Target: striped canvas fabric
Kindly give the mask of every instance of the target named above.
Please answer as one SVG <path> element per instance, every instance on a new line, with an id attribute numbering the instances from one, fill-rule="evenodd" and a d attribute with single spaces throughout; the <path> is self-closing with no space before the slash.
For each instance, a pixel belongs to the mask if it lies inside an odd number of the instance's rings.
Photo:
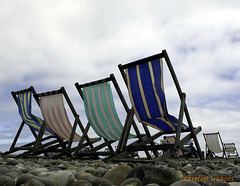
<path id="1" fill-rule="evenodd" d="M 119 119 L 114 103 L 111 88 L 109 82 L 104 82 L 106 83 L 102 83 L 95 85 L 90 86 L 83 88 L 83 96 L 85 111 L 89 122 L 94 130 L 98 136 L 108 139 L 113 140 L 119 140 L 123 129 L 123 126 Z M 130 137 L 134 137 L 134 136 L 130 134 Z"/>
<path id="2" fill-rule="evenodd" d="M 71 135 L 72 129 L 72 125 L 69 120 L 67 113 L 65 109 L 63 99 L 63 95 L 61 94 L 56 94 L 54 95 L 50 95 L 41 97 L 40 100 L 40 106 L 41 110 L 44 120 L 49 128 L 50 128 L 60 137 L 68 141 L 69 141 Z M 75 133 L 73 140 L 74 142 L 78 142 L 81 138 L 80 134 Z"/>
<path id="3" fill-rule="evenodd" d="M 220 144 L 221 143 L 219 139 L 219 134 L 217 133 L 213 134 L 208 134 L 204 135 L 205 137 L 206 143 L 209 150 L 215 153 L 219 153 L 223 152 L 223 150 Z"/>
<path id="4" fill-rule="evenodd" d="M 175 144 L 175 140 L 176 142 L 175 137 L 176 136 L 168 136 L 166 137 L 168 142 L 170 143 L 168 144 Z M 180 157 L 184 155 L 183 151 L 180 149 L 179 149 L 177 153 L 177 156 Z"/>
<path id="5" fill-rule="evenodd" d="M 39 132 L 40 129 L 43 122 L 40 118 L 36 116 L 31 113 L 31 106 L 32 92 L 29 91 L 29 92 L 22 93 L 17 95 L 18 101 L 18 110 L 21 117 L 25 123 L 29 125 L 32 129 L 38 132 Z M 53 135 L 54 133 L 47 127 L 44 133 L 48 135 Z"/>
<path id="6" fill-rule="evenodd" d="M 178 119 L 168 113 L 167 108 L 165 97 L 164 89 L 162 67 L 163 69 L 163 63 L 162 59 L 156 59 L 147 63 L 143 63 L 126 69 L 127 82 L 128 90 L 131 102 L 136 115 L 137 119 L 144 124 L 146 124 L 158 129 L 164 132 L 171 131 L 176 131 L 178 122 Z M 182 126 L 182 130 L 187 130 L 189 127 L 183 124 Z"/>

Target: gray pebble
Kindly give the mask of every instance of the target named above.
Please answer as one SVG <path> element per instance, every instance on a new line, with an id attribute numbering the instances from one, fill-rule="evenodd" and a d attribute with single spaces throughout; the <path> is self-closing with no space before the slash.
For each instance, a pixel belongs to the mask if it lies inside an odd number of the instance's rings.
<path id="1" fill-rule="evenodd" d="M 15 186 L 15 182 L 14 181 L 11 177 L 4 175 L 0 175 L 0 185 L 3 186 Z"/>

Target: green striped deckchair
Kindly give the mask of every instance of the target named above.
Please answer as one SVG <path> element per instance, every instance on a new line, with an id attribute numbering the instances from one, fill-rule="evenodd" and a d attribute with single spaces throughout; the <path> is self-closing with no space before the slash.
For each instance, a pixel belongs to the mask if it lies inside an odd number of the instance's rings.
<path id="1" fill-rule="evenodd" d="M 175 143 L 172 148 L 169 152 L 170 155 L 171 151 L 177 151 L 177 149 L 184 145 L 184 143 L 188 141 L 193 137 L 196 146 L 200 154 L 201 150 L 197 139 L 196 134 L 201 131 L 201 127 L 194 129 L 192 124 L 185 100 L 186 95 L 182 91 L 181 89 L 175 73 L 168 56 L 166 50 L 163 50 L 162 53 L 152 56 L 130 63 L 123 65 L 119 64 L 119 68 L 126 84 L 128 89 L 129 97 L 135 114 L 139 122 L 149 126 L 153 127 L 158 130 L 163 134 L 176 133 L 176 138 Z M 165 97 L 163 75 L 163 62 L 165 61 L 168 67 L 174 82 L 181 101 L 180 109 L 178 118 L 168 113 L 167 104 Z M 180 136 L 182 132 L 191 132 L 185 138 L 180 140 Z M 187 120 L 187 124 L 183 124 L 183 116 L 185 115 Z"/>
<path id="2" fill-rule="evenodd" d="M 130 120 L 126 119 L 125 121 L 125 125 L 123 125 L 118 116 L 117 111 L 115 107 L 114 100 L 111 88 L 110 82 L 112 82 L 122 102 L 125 109 L 128 114 L 133 113 L 128 107 L 126 102 L 121 92 L 119 87 L 113 74 L 111 74 L 110 77 L 103 79 L 84 84 L 75 83 L 75 85 L 82 98 L 84 102 L 84 106 L 86 115 L 89 122 L 91 126 L 97 135 L 105 140 L 105 144 L 109 147 L 109 153 L 118 153 L 118 149 L 120 152 L 126 144 L 127 140 L 131 138 L 136 138 L 137 136 L 129 133 L 131 123 L 133 123 L 133 119 Z M 119 139 L 118 147 L 116 151 L 112 149 L 111 144 Z M 138 129 L 136 132 L 139 137 L 140 135 Z M 103 147 L 102 143 L 100 147 Z"/>
<path id="3" fill-rule="evenodd" d="M 121 136 L 123 130 L 123 126 L 119 118 L 114 104 L 113 99 L 111 88 L 109 82 L 105 82 L 91 86 L 85 87 L 83 89 L 83 98 L 84 102 L 85 110 L 88 120 L 96 133 L 101 137 L 104 138 L 111 140 L 119 140 Z M 128 137 L 133 137 L 133 135 L 132 135 Z"/>

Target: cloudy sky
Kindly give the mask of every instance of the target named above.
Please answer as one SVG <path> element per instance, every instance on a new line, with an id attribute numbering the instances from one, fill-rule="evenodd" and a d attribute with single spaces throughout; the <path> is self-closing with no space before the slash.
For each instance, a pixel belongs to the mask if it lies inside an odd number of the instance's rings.
<path id="1" fill-rule="evenodd" d="M 239 136 L 240 128 L 240 66 L 239 62 L 240 56 L 240 4 L 239 0 L 221 1 L 216 0 L 206 1 L 185 0 L 181 1 L 175 0 L 168 1 L 156 0 L 141 1 L 137 0 L 125 1 L 115 1 L 109 0 L 95 1 L 71 0 L 67 1 L 51 0 L 38 0 L 34 1 L 18 0 L 10 1 L 0 0 L 0 87 L 0 151 L 7 151 L 21 122 L 16 105 L 10 93 L 13 90 L 18 90 L 34 86 L 37 92 L 50 91 L 64 86 L 68 93 L 83 122 L 86 123 L 86 118 L 81 100 L 74 86 L 75 82 L 83 83 L 107 77 L 110 73 L 114 73 L 127 100 L 128 95 L 117 65 L 121 63 L 126 63 L 161 52 L 166 49 L 174 67 L 183 91 L 187 93 L 187 103 L 194 126 L 202 126 L 202 131 L 198 136 L 202 149 L 205 145 L 202 133 L 219 131 L 224 142 L 235 142 L 240 150 L 240 140 Z M 165 83 L 169 112 L 177 117 L 179 102 L 174 86 L 166 69 L 165 78 Z M 23 133 L 22 141 L 28 141 L 30 132 L 26 129 Z M 33 111 L 40 116 L 39 108 L 33 105 Z M 124 120 L 124 114 L 116 102 L 122 120 Z"/>

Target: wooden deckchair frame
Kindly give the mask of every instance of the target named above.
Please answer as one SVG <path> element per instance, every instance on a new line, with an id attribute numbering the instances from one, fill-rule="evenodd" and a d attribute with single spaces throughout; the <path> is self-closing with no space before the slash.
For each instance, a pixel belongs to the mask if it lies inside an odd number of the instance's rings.
<path id="1" fill-rule="evenodd" d="M 51 91 L 35 94 L 36 99 L 40 99 L 45 96 L 51 96 L 59 94 L 62 94 L 66 101 L 75 119 L 74 123 L 72 127 L 71 136 L 70 134 L 69 140 L 66 140 L 62 139 L 63 143 L 67 145 L 65 146 L 67 147 L 59 149 L 60 146 L 46 149 L 44 149 L 48 152 L 56 152 L 60 153 L 56 156 L 60 157 L 63 156 L 73 157 L 72 154 L 75 151 L 76 147 L 72 147 L 73 139 L 74 135 L 76 131 L 78 125 L 82 133 L 85 133 L 86 129 L 87 131 L 89 127 L 84 128 L 80 120 L 79 116 L 76 111 L 64 87 L 61 87 L 61 88 L 57 90 Z M 91 148 L 94 146 L 91 144 L 100 140 L 96 138 L 91 140 L 88 136 L 89 135 L 86 135 L 82 136 L 79 142 L 79 144 L 81 143 L 82 145 L 78 147 L 84 148 L 87 146 L 89 146 Z M 40 137 L 39 138 L 36 142 L 34 152 L 37 152 L 41 137 L 42 137 L 44 129 L 47 126 L 45 120 L 44 123 L 39 134 Z M 86 140 L 86 143 L 83 142 Z M 41 108 L 41 103 L 40 106 Z"/>
<path id="2" fill-rule="evenodd" d="M 228 158 L 232 158 L 232 157 L 236 158 L 239 157 L 238 154 L 237 150 L 235 146 L 235 143 L 224 143 L 221 137 L 220 132 L 217 132 L 213 133 L 203 133 L 204 139 L 206 143 L 206 147 L 205 145 L 206 151 L 205 149 L 206 154 L 206 158 L 216 157 L 215 153 L 222 153 L 222 157 L 224 158 L 224 157 L 228 159 Z M 215 152 L 209 148 L 207 142 L 207 137 L 205 136 L 217 136 L 217 142 L 219 143 L 214 145 L 219 145 L 221 149 L 221 152 Z M 234 155 L 231 155 L 232 154 Z"/>
<path id="3" fill-rule="evenodd" d="M 23 118 L 20 126 L 14 139 L 9 151 L 5 152 L 4 155 L 8 155 L 15 152 L 20 151 L 24 151 L 24 152 L 17 155 L 17 156 L 21 157 L 22 156 L 26 156 L 31 154 L 34 148 L 35 141 L 34 143 L 34 141 L 24 145 L 17 147 L 16 144 L 19 138 L 24 126 L 27 125 L 29 128 L 35 139 L 36 140 L 38 139 L 38 135 L 36 131 L 27 124 L 24 122 Z M 11 92 L 12 96 L 18 106 L 18 100 L 17 95 L 29 92 L 31 92 L 33 97 L 39 106 L 39 100 L 35 98 L 36 92 L 33 86 L 29 87 L 29 88 L 17 91 L 13 91 Z M 55 135 L 50 135 L 41 139 L 39 142 L 41 144 L 42 148 L 47 147 L 50 145 L 55 145 L 53 144 L 59 143 L 59 139 L 58 138 L 57 140 Z M 43 154 L 46 156 L 48 156 L 47 152 Z M 42 144 L 42 142 L 47 142 L 44 144 Z M 41 152 L 37 153 L 39 154 L 43 153 Z"/>
<path id="4" fill-rule="evenodd" d="M 138 150 L 146 149 L 146 148 L 159 150 L 168 149 L 166 153 L 161 157 L 159 158 L 163 160 L 169 157 L 180 148 L 185 144 L 192 138 L 193 138 L 195 145 L 200 156 L 200 159 L 203 159 L 200 146 L 196 136 L 196 134 L 200 132 L 201 131 L 201 127 L 194 128 L 188 110 L 186 103 L 185 104 L 186 94 L 182 91 L 176 75 L 174 71 L 173 67 L 166 51 L 167 50 L 163 50 L 162 53 L 157 54 L 146 58 L 135 61 L 131 63 L 125 64 L 126 65 L 119 64 L 119 68 L 125 83 L 127 86 L 127 78 L 125 73 L 125 69 L 134 66 L 154 60 L 162 58 L 164 58 L 169 70 L 172 77 L 179 96 L 181 102 L 178 120 L 178 127 L 176 132 L 172 132 L 172 133 L 176 133 L 176 140 L 174 145 L 166 147 L 166 145 L 144 146 L 139 146 Z M 190 133 L 184 137 L 185 138 L 180 139 L 182 124 L 184 113 L 188 124 Z M 159 131 L 158 136 L 168 133 L 160 132 Z M 133 148 L 132 148 L 132 150 L 137 150 Z"/>
<path id="5" fill-rule="evenodd" d="M 125 122 L 121 137 L 120 136 L 119 142 L 115 151 L 113 150 L 114 148 L 110 146 L 112 143 L 116 141 L 117 140 L 113 140 L 105 139 L 104 137 L 105 143 L 100 145 L 101 149 L 102 148 L 107 145 L 110 151 L 108 152 L 98 152 L 98 154 L 104 155 L 108 155 L 108 158 L 115 156 L 123 152 L 128 140 L 128 135 L 130 132 L 131 125 L 134 129 L 136 133 L 136 137 L 138 138 L 140 142 L 143 141 L 142 135 L 140 133 L 138 127 L 137 127 L 135 122 L 133 119 L 133 110 L 129 108 L 125 99 L 118 84 L 114 75 L 112 74 L 111 73 L 109 77 L 83 84 L 75 83 L 75 85 L 82 99 L 84 99 L 83 96 L 83 92 L 82 88 L 91 86 L 106 82 L 112 82 L 113 85 L 120 99 L 127 114 L 125 121 Z M 96 150 L 100 150 L 100 148 L 96 148 L 86 153 L 90 154 L 91 152 L 96 153 Z M 128 155 L 132 153 L 129 151 L 125 151 L 123 156 L 130 156 Z M 146 155 L 150 157 L 150 155 L 146 150 Z"/>
<path id="6" fill-rule="evenodd" d="M 226 143 L 222 144 L 224 145 L 225 152 L 227 157 L 230 158 L 238 158 L 239 157 L 237 149 L 235 145 L 235 143 Z"/>
<path id="7" fill-rule="evenodd" d="M 205 136 L 217 136 L 217 142 L 218 144 L 215 143 L 214 145 L 217 146 L 215 145 L 219 145 L 221 149 L 221 150 L 220 154 L 221 153 L 223 153 L 222 156 L 223 157 L 225 156 L 226 158 L 226 154 L 225 151 L 223 147 L 223 142 L 219 132 L 215 132 L 217 133 L 203 133 L 204 139 L 206 143 L 205 149 L 207 150 L 205 150 L 206 154 L 206 158 L 213 157 L 215 156 L 215 153 L 218 153 L 220 152 L 215 152 L 209 149 L 207 142 L 207 137 Z"/>
<path id="8" fill-rule="evenodd" d="M 175 144 L 176 139 L 175 141 L 176 137 L 174 135 L 172 136 L 166 136 L 166 139 L 169 144 Z M 179 157 L 184 156 L 184 153 L 182 148 L 179 148 L 177 152 L 175 154 L 176 157 Z"/>

